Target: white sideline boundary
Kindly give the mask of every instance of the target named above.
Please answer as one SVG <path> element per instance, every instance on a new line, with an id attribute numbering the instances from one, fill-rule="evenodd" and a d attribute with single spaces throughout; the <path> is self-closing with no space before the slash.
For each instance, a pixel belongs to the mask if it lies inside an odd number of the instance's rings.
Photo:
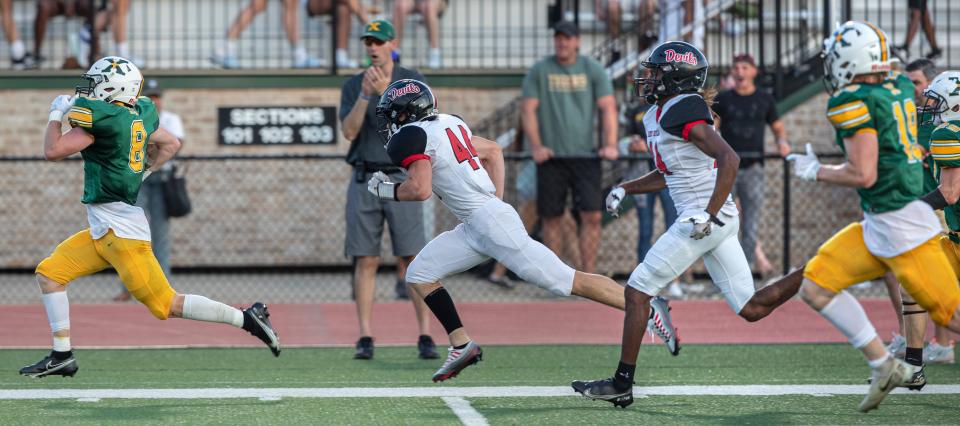
<path id="1" fill-rule="evenodd" d="M 255 398 L 266 400 L 275 400 L 279 398 L 405 398 L 409 397 L 462 398 L 491 397 L 560 397 L 579 396 L 569 386 L 498 386 L 494 387 L 396 387 L 390 388 L 356 387 L 334 388 L 195 388 L 173 389 L 34 389 L 0 390 L 0 400 L 99 399 L 210 399 Z M 869 387 L 865 385 L 724 385 L 635 387 L 634 392 L 635 397 L 660 396 L 758 396 L 803 395 L 819 396 L 836 395 L 864 395 Z M 946 394 L 960 394 L 960 385 L 942 385 L 930 384 L 920 392 L 912 392 L 901 387 L 891 393 L 917 395 Z"/>
<path id="2" fill-rule="evenodd" d="M 489 424 L 484 416 L 472 407 L 469 401 L 460 397 L 441 397 L 444 402 L 454 413 L 464 426 L 488 426 Z"/>

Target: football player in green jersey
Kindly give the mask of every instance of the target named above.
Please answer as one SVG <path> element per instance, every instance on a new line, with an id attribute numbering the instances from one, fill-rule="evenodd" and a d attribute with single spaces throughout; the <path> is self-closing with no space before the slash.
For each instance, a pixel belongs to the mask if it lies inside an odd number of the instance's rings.
<path id="1" fill-rule="evenodd" d="M 928 312 L 935 323 L 960 331 L 960 290 L 956 284 L 956 277 L 939 243 L 940 224 L 930 203 L 918 200 L 922 193 L 922 150 L 916 142 L 916 105 L 913 99 L 913 84 L 903 75 L 892 76 L 888 38 L 883 31 L 869 23 L 850 21 L 838 27 L 824 43 L 824 80 L 832 95 L 828 103 L 827 117 L 836 130 L 837 142 L 847 159 L 840 165 L 821 165 L 808 144 L 806 154 L 794 154 L 787 158 L 795 163 L 795 174 L 802 179 L 856 188 L 864 214 L 864 221 L 851 224 L 826 241 L 805 267 L 801 297 L 847 337 L 853 346 L 862 351 L 872 370 L 871 386 L 859 409 L 865 412 L 876 408 L 893 388 L 907 385 L 915 370 L 903 361 L 892 357 L 882 343 L 860 304 L 845 289 L 857 283 L 882 277 L 888 271 L 892 271 L 906 291 Z"/>
<path id="2" fill-rule="evenodd" d="M 940 239 L 941 245 L 956 274 L 960 278 L 960 205 L 955 204 L 960 196 L 960 71 L 948 71 L 938 75 L 924 92 L 926 99 L 922 112 L 921 125 L 936 126 L 930 137 L 928 158 L 934 162 L 932 169 L 938 186 L 930 190 L 925 198 L 934 200 L 935 208 L 942 207 L 949 232 Z M 924 359 L 929 362 L 954 363 L 955 358 L 954 347 L 947 332 L 938 328 L 934 339 L 928 347 Z M 946 205 L 938 200 L 942 197 Z"/>
<path id="3" fill-rule="evenodd" d="M 275 356 L 280 355 L 279 339 L 270 322 L 267 307 L 260 302 L 243 311 L 202 296 L 180 294 L 172 289 L 152 252 L 148 224 L 142 208 L 134 206 L 143 177 L 174 156 L 180 145 L 179 140 L 158 126 L 158 114 L 150 98 L 139 96 L 143 77 L 135 65 L 121 57 L 105 57 L 96 62 L 83 77 L 89 84 L 77 88 L 76 96 L 59 95 L 52 103 L 44 144 L 44 155 L 47 160 L 58 161 L 79 152 L 84 160 L 84 192 L 81 202 L 86 205 L 89 227 L 65 240 L 36 268 L 36 275 L 53 335 L 53 351 L 39 362 L 21 369 L 20 374 L 33 377 L 52 375 L 73 376 L 79 368 L 71 350 L 69 308 L 66 287 L 74 279 L 113 267 L 130 293 L 148 308 L 155 317 L 162 320 L 173 317 L 230 324 L 248 331 L 266 344 Z M 62 134 L 62 119 L 66 114 L 72 130 Z"/>

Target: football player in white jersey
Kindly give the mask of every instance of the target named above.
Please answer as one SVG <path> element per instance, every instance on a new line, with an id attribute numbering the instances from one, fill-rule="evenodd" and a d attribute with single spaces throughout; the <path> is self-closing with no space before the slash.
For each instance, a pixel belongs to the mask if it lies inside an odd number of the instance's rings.
<path id="1" fill-rule="evenodd" d="M 648 77 L 636 79 L 637 87 L 653 107 L 645 114 L 644 121 L 648 142 L 657 170 L 613 189 L 607 199 L 607 210 L 615 214 L 624 195 L 658 191 L 667 188 L 676 205 L 678 219 L 656 242 L 630 277 L 625 292 L 626 305 L 620 363 L 613 378 L 594 381 L 573 381 L 572 388 L 586 397 L 611 402 L 616 406 L 625 407 L 633 402 L 632 387 L 635 368 L 650 300 L 698 259 L 702 258 L 715 285 L 719 287 L 728 304 L 738 315 L 751 322 L 760 320 L 798 292 L 802 271 L 796 271 L 755 293 L 751 270 L 738 240 L 739 220 L 737 209 L 729 195 L 736 177 L 739 157 L 714 129 L 712 115 L 706 102 L 700 94 L 707 76 L 708 64 L 703 54 L 694 46 L 684 42 L 666 42 L 657 47 L 643 64 Z"/>
<path id="2" fill-rule="evenodd" d="M 443 233 L 428 243 L 409 265 L 405 279 L 422 297 L 448 333 L 451 345 L 447 360 L 433 376 L 435 382 L 453 378 L 464 368 L 479 361 L 482 355 L 481 347 L 471 340 L 461 322 L 453 302 L 440 280 L 493 258 L 507 266 L 525 280 L 559 295 L 578 295 L 620 309 L 624 307 L 623 288 L 606 276 L 578 272 L 565 264 L 549 249 L 529 237 L 516 210 L 501 200 L 504 185 L 504 160 L 499 145 L 489 140 L 474 136 L 465 122 L 456 116 L 438 113 L 436 99 L 428 86 L 420 81 L 406 79 L 395 82 L 386 88 L 376 109 L 388 140 L 387 151 L 393 162 L 407 170 L 408 179 L 402 183 L 393 183 L 382 173 L 375 174 L 368 183 L 368 189 L 380 198 L 401 201 L 426 201 L 433 193 L 463 222 L 451 230 Z M 656 322 L 669 324 L 668 308 L 665 303 L 658 308 Z M 674 339 L 667 344 L 673 354 L 678 348 Z"/>

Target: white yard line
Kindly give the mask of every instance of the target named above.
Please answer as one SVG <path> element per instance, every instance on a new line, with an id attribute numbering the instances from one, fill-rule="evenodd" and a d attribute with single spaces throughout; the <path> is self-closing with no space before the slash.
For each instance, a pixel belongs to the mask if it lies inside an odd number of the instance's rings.
<path id="1" fill-rule="evenodd" d="M 463 398 L 486 397 L 557 397 L 578 395 L 568 386 L 497 386 L 493 387 L 399 387 L 287 388 L 195 388 L 173 389 L 34 389 L 0 390 L 0 400 L 25 399 L 76 399 L 85 398 L 116 399 L 172 399 L 281 398 L 371 398 L 442 397 Z M 761 396 L 784 395 L 864 395 L 869 387 L 865 385 L 721 385 L 699 386 L 656 386 L 635 388 L 634 393 L 637 397 L 650 396 Z M 922 392 L 911 392 L 902 388 L 895 389 L 893 393 L 919 395 L 942 394 L 960 394 L 960 385 L 940 385 L 932 384 L 926 386 Z"/>
<path id="2" fill-rule="evenodd" d="M 465 426 L 488 426 L 489 424 L 484 416 L 471 406 L 470 402 L 461 397 L 442 397 L 442 399 L 445 403 L 456 415 Z"/>

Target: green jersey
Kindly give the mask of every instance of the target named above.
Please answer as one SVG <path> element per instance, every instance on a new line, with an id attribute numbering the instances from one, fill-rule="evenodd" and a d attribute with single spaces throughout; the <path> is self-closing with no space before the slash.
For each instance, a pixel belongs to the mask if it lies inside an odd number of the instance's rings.
<path id="1" fill-rule="evenodd" d="M 135 204 L 142 180 L 142 174 L 146 169 L 146 148 L 149 137 L 159 126 L 159 117 L 155 106 L 149 98 L 140 96 L 135 106 L 130 107 L 90 98 L 77 98 L 68 115 L 68 121 L 72 127 L 81 127 L 94 137 L 94 142 L 81 152 L 84 163 L 84 192 L 81 203 L 88 204 L 98 204 L 114 202 L 123 202 L 131 205 Z"/>
<path id="2" fill-rule="evenodd" d="M 929 193 L 938 187 L 938 170 L 933 157 L 928 155 L 924 161 L 923 194 Z M 930 147 L 930 141 L 931 135 L 936 126 L 932 124 L 923 124 L 918 127 L 918 143 L 922 146 L 925 151 L 929 153 Z"/>
<path id="3" fill-rule="evenodd" d="M 960 167 L 960 121 L 951 121 L 942 124 L 936 127 L 931 136 L 930 149 L 930 158 L 935 162 L 936 168 L 936 177 L 938 183 L 943 168 L 953 168 Z M 955 204 L 944 208 L 944 214 L 948 227 L 952 231 L 960 231 L 960 204 Z"/>
<path id="4" fill-rule="evenodd" d="M 872 187 L 857 189 L 863 211 L 869 213 L 881 213 L 899 209 L 922 195 L 923 168 L 922 163 L 922 151 L 917 142 L 917 108 L 913 99 L 914 87 L 911 81 L 901 74 L 877 84 L 855 84 L 849 85 L 832 96 L 828 103 L 827 117 L 836 129 L 836 142 L 845 151 L 844 140 L 862 132 L 872 132 L 876 134 L 878 145 L 877 179 Z"/>

